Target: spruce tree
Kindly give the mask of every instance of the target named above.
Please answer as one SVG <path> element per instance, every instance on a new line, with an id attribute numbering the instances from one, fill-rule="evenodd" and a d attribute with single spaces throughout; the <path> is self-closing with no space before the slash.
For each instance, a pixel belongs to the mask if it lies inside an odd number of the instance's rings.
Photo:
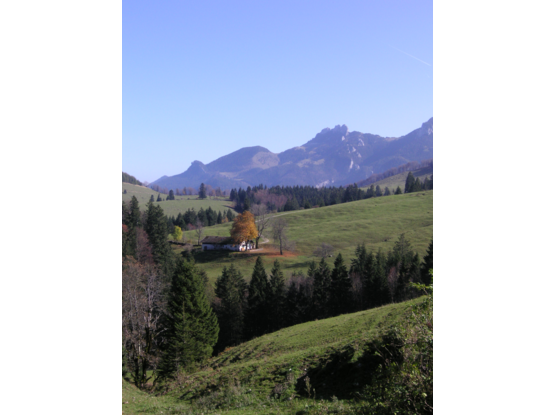
<path id="1" fill-rule="evenodd" d="M 419 178 L 416 178 L 413 188 L 413 191 L 416 192 L 420 191 L 422 190 L 422 186 L 420 181 Z"/>
<path id="2" fill-rule="evenodd" d="M 164 348 L 158 374 L 159 378 L 171 378 L 181 369 L 187 370 L 211 356 L 215 344 L 218 338 L 219 329 L 217 319 L 206 298 L 203 280 L 192 263 L 185 261 L 179 261 L 173 274 L 168 301 L 167 342 Z"/>
<path id="3" fill-rule="evenodd" d="M 415 179 L 412 173 L 413 172 L 409 172 L 405 184 L 405 189 L 404 193 L 410 193 L 414 191 L 414 187 Z"/>
<path id="4" fill-rule="evenodd" d="M 348 312 L 351 306 L 351 284 L 347 269 L 343 261 L 342 255 L 339 252 L 334 263 L 334 268 L 331 274 L 331 285 L 330 306 L 333 316 L 335 316 Z"/>
<path id="5" fill-rule="evenodd" d="M 400 188 L 400 186 L 398 186 L 395 192 L 395 196 L 396 195 L 402 194 L 402 192 Z"/>
<path id="6" fill-rule="evenodd" d="M 230 346 L 234 346 L 242 342 L 244 338 L 244 311 L 246 307 L 245 297 L 248 291 L 248 286 L 244 280 L 240 272 L 232 265 L 228 268 L 224 267 L 222 271 L 222 275 L 217 279 L 215 293 L 219 300 L 215 307 L 220 329 L 219 338 L 216 347 L 216 351 L 221 351 Z"/>
<path id="7" fill-rule="evenodd" d="M 313 300 L 314 317 L 321 319 L 329 317 L 331 313 L 329 305 L 331 293 L 331 271 L 324 258 L 322 258 L 317 269 L 313 261 L 309 267 L 309 277 L 312 277 L 314 281 Z"/>
<path id="8" fill-rule="evenodd" d="M 275 331 L 285 327 L 285 317 L 286 311 L 285 307 L 286 295 L 285 282 L 280 263 L 276 258 L 273 266 L 268 284 L 268 290 L 267 294 L 269 309 L 269 321 L 270 331 Z"/>
<path id="9" fill-rule="evenodd" d="M 199 190 L 199 199 L 205 199 L 207 197 L 206 192 L 206 188 L 204 183 L 201 183 Z"/>
<path id="10" fill-rule="evenodd" d="M 385 187 L 384 196 L 388 196 L 392 194 L 391 193 L 388 187 L 387 186 Z"/>
<path id="11" fill-rule="evenodd" d="M 163 201 L 162 200 L 161 196 L 159 193 L 156 201 L 159 202 Z"/>
<path id="12" fill-rule="evenodd" d="M 383 196 L 382 190 L 381 189 L 379 185 L 376 186 L 375 197 L 379 197 Z"/>
<path id="13" fill-rule="evenodd" d="M 152 250 L 154 262 L 161 267 L 165 275 L 170 276 L 173 274 L 174 266 L 174 256 L 167 238 L 168 234 L 168 225 L 163 210 L 160 205 L 155 205 L 150 201 L 147 208 L 146 217 L 145 228 Z"/>
<path id="14" fill-rule="evenodd" d="M 432 281 L 432 277 L 430 274 L 430 270 L 433 269 L 433 239 L 428 246 L 427 253 L 423 260 L 423 264 L 421 266 L 421 281 L 426 285 L 430 285 Z"/>
<path id="15" fill-rule="evenodd" d="M 269 313 L 267 301 L 268 283 L 267 276 L 260 256 L 258 256 L 254 267 L 251 280 L 249 285 L 248 308 L 245 323 L 249 337 L 257 337 L 268 332 L 268 327 Z"/>
<path id="16" fill-rule="evenodd" d="M 217 224 L 221 224 L 223 220 L 223 217 L 221 211 L 219 211 L 217 217 L 216 222 Z"/>
<path id="17" fill-rule="evenodd" d="M 154 197 L 152 194 L 149 200 L 150 202 L 154 202 Z"/>

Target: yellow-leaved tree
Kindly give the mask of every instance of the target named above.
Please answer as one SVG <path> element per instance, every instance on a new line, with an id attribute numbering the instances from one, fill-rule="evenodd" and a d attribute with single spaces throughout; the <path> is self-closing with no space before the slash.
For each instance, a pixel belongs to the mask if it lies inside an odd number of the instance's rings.
<path id="1" fill-rule="evenodd" d="M 178 226 L 176 226 L 174 227 L 174 231 L 172 235 L 172 236 L 174 240 L 179 241 L 182 239 L 183 235 L 182 229 Z"/>
<path id="2" fill-rule="evenodd" d="M 248 211 L 246 211 L 241 214 L 235 217 L 230 233 L 235 243 L 239 244 L 246 241 L 251 240 L 257 237 L 258 235 L 257 229 L 255 223 L 254 215 Z"/>

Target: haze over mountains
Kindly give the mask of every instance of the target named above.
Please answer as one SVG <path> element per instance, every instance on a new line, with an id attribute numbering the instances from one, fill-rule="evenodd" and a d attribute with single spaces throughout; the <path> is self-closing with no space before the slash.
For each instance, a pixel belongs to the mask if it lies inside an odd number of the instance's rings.
<path id="1" fill-rule="evenodd" d="M 269 186 L 282 185 L 336 186 L 350 184 L 364 179 L 374 173 L 380 173 L 388 169 L 412 161 L 420 161 L 433 158 L 433 117 L 418 128 L 402 137 L 394 138 L 353 131 L 351 133 L 345 125 L 337 125 L 333 129 L 325 128 L 312 139 L 302 145 L 276 154 L 261 146 L 245 147 L 218 159 L 206 165 L 199 161 L 194 161 L 185 172 L 170 177 L 164 176 L 152 183 L 170 189 L 189 187 L 197 188 L 203 183 L 224 189 L 252 186 L 262 183 Z"/>

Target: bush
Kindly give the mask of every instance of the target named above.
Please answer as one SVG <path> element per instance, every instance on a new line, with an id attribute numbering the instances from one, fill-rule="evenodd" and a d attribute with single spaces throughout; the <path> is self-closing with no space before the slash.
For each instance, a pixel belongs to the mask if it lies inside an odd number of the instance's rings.
<path id="1" fill-rule="evenodd" d="M 374 353 L 380 356 L 382 362 L 372 376 L 372 381 L 364 388 L 361 398 L 366 401 L 360 410 L 361 413 L 384 414 L 406 413 L 415 414 L 433 414 L 433 285 L 427 286 L 420 284 L 413 284 L 414 288 L 425 290 L 427 297 L 424 302 L 414 306 L 410 314 L 404 318 L 397 324 L 388 329 Z"/>

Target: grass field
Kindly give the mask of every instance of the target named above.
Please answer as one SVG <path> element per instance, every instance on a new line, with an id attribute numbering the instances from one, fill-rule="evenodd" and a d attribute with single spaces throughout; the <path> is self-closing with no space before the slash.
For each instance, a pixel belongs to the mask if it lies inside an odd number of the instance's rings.
<path id="1" fill-rule="evenodd" d="M 374 187 L 379 186 L 383 191 L 387 186 L 393 193 L 395 190 L 399 186 L 403 192 L 409 171 L 392 176 L 374 183 L 373 182 Z M 412 172 L 415 179 L 419 178 L 422 183 L 426 176 L 430 179 L 433 173 L 433 167 L 428 167 L 422 169 L 416 170 Z M 371 185 L 360 188 L 365 190 L 371 186 Z"/>
<path id="2" fill-rule="evenodd" d="M 167 216 L 176 216 L 180 213 L 184 213 L 189 209 L 194 209 L 198 212 L 202 208 L 206 210 L 210 207 L 215 210 L 224 212 L 230 207 L 233 211 L 233 206 L 231 202 L 225 198 L 219 198 L 199 200 L 197 196 L 176 196 L 174 201 L 154 202 L 161 206 Z M 159 193 L 145 187 L 122 182 L 122 191 L 127 190 L 126 194 L 122 194 L 122 201 L 129 202 L 133 195 L 138 199 L 141 211 L 145 211 L 146 207 L 151 195 L 154 195 L 155 201 Z M 165 198 L 168 195 L 160 195 Z"/>
<path id="3" fill-rule="evenodd" d="M 404 233 L 415 251 L 424 256 L 429 243 L 433 237 L 433 191 L 422 192 L 369 199 L 326 207 L 275 214 L 274 217 L 282 217 L 289 225 L 289 237 L 296 242 L 296 251 L 283 257 L 268 249 L 271 243 L 260 245 L 265 247 L 264 251 L 245 253 L 223 251 L 217 252 L 195 252 L 195 259 L 200 268 L 204 269 L 212 282 L 219 276 L 223 267 L 232 263 L 242 272 L 245 279 L 249 282 L 256 257 L 261 254 L 268 272 L 275 258 L 280 259 L 287 279 L 292 272 L 301 270 L 305 273 L 311 260 L 320 260 L 312 255 L 313 251 L 323 242 L 330 244 L 335 248 L 335 253 L 341 252 L 349 264 L 354 255 L 357 244 L 366 244 L 367 248 L 376 251 L 381 248 L 385 252 L 391 249 L 400 234 Z M 231 223 L 205 228 L 205 236 L 229 236 Z M 186 231 L 185 237 L 191 239 L 196 245 L 197 241 L 193 231 Z M 331 265 L 333 258 L 327 259 Z"/>
<path id="4" fill-rule="evenodd" d="M 369 380 L 372 355 L 369 347 L 380 335 L 383 329 L 391 325 L 407 312 L 411 306 L 420 302 L 421 298 L 404 303 L 392 304 L 374 309 L 306 323 L 286 328 L 228 349 L 212 359 L 198 372 L 179 378 L 177 383 L 172 385 L 164 396 L 154 396 L 141 391 L 124 381 L 122 385 L 122 413 L 207 414 L 223 413 L 230 414 L 296 414 L 350 413 L 356 402 L 350 400 Z M 308 375 L 309 384 L 305 383 Z"/>

